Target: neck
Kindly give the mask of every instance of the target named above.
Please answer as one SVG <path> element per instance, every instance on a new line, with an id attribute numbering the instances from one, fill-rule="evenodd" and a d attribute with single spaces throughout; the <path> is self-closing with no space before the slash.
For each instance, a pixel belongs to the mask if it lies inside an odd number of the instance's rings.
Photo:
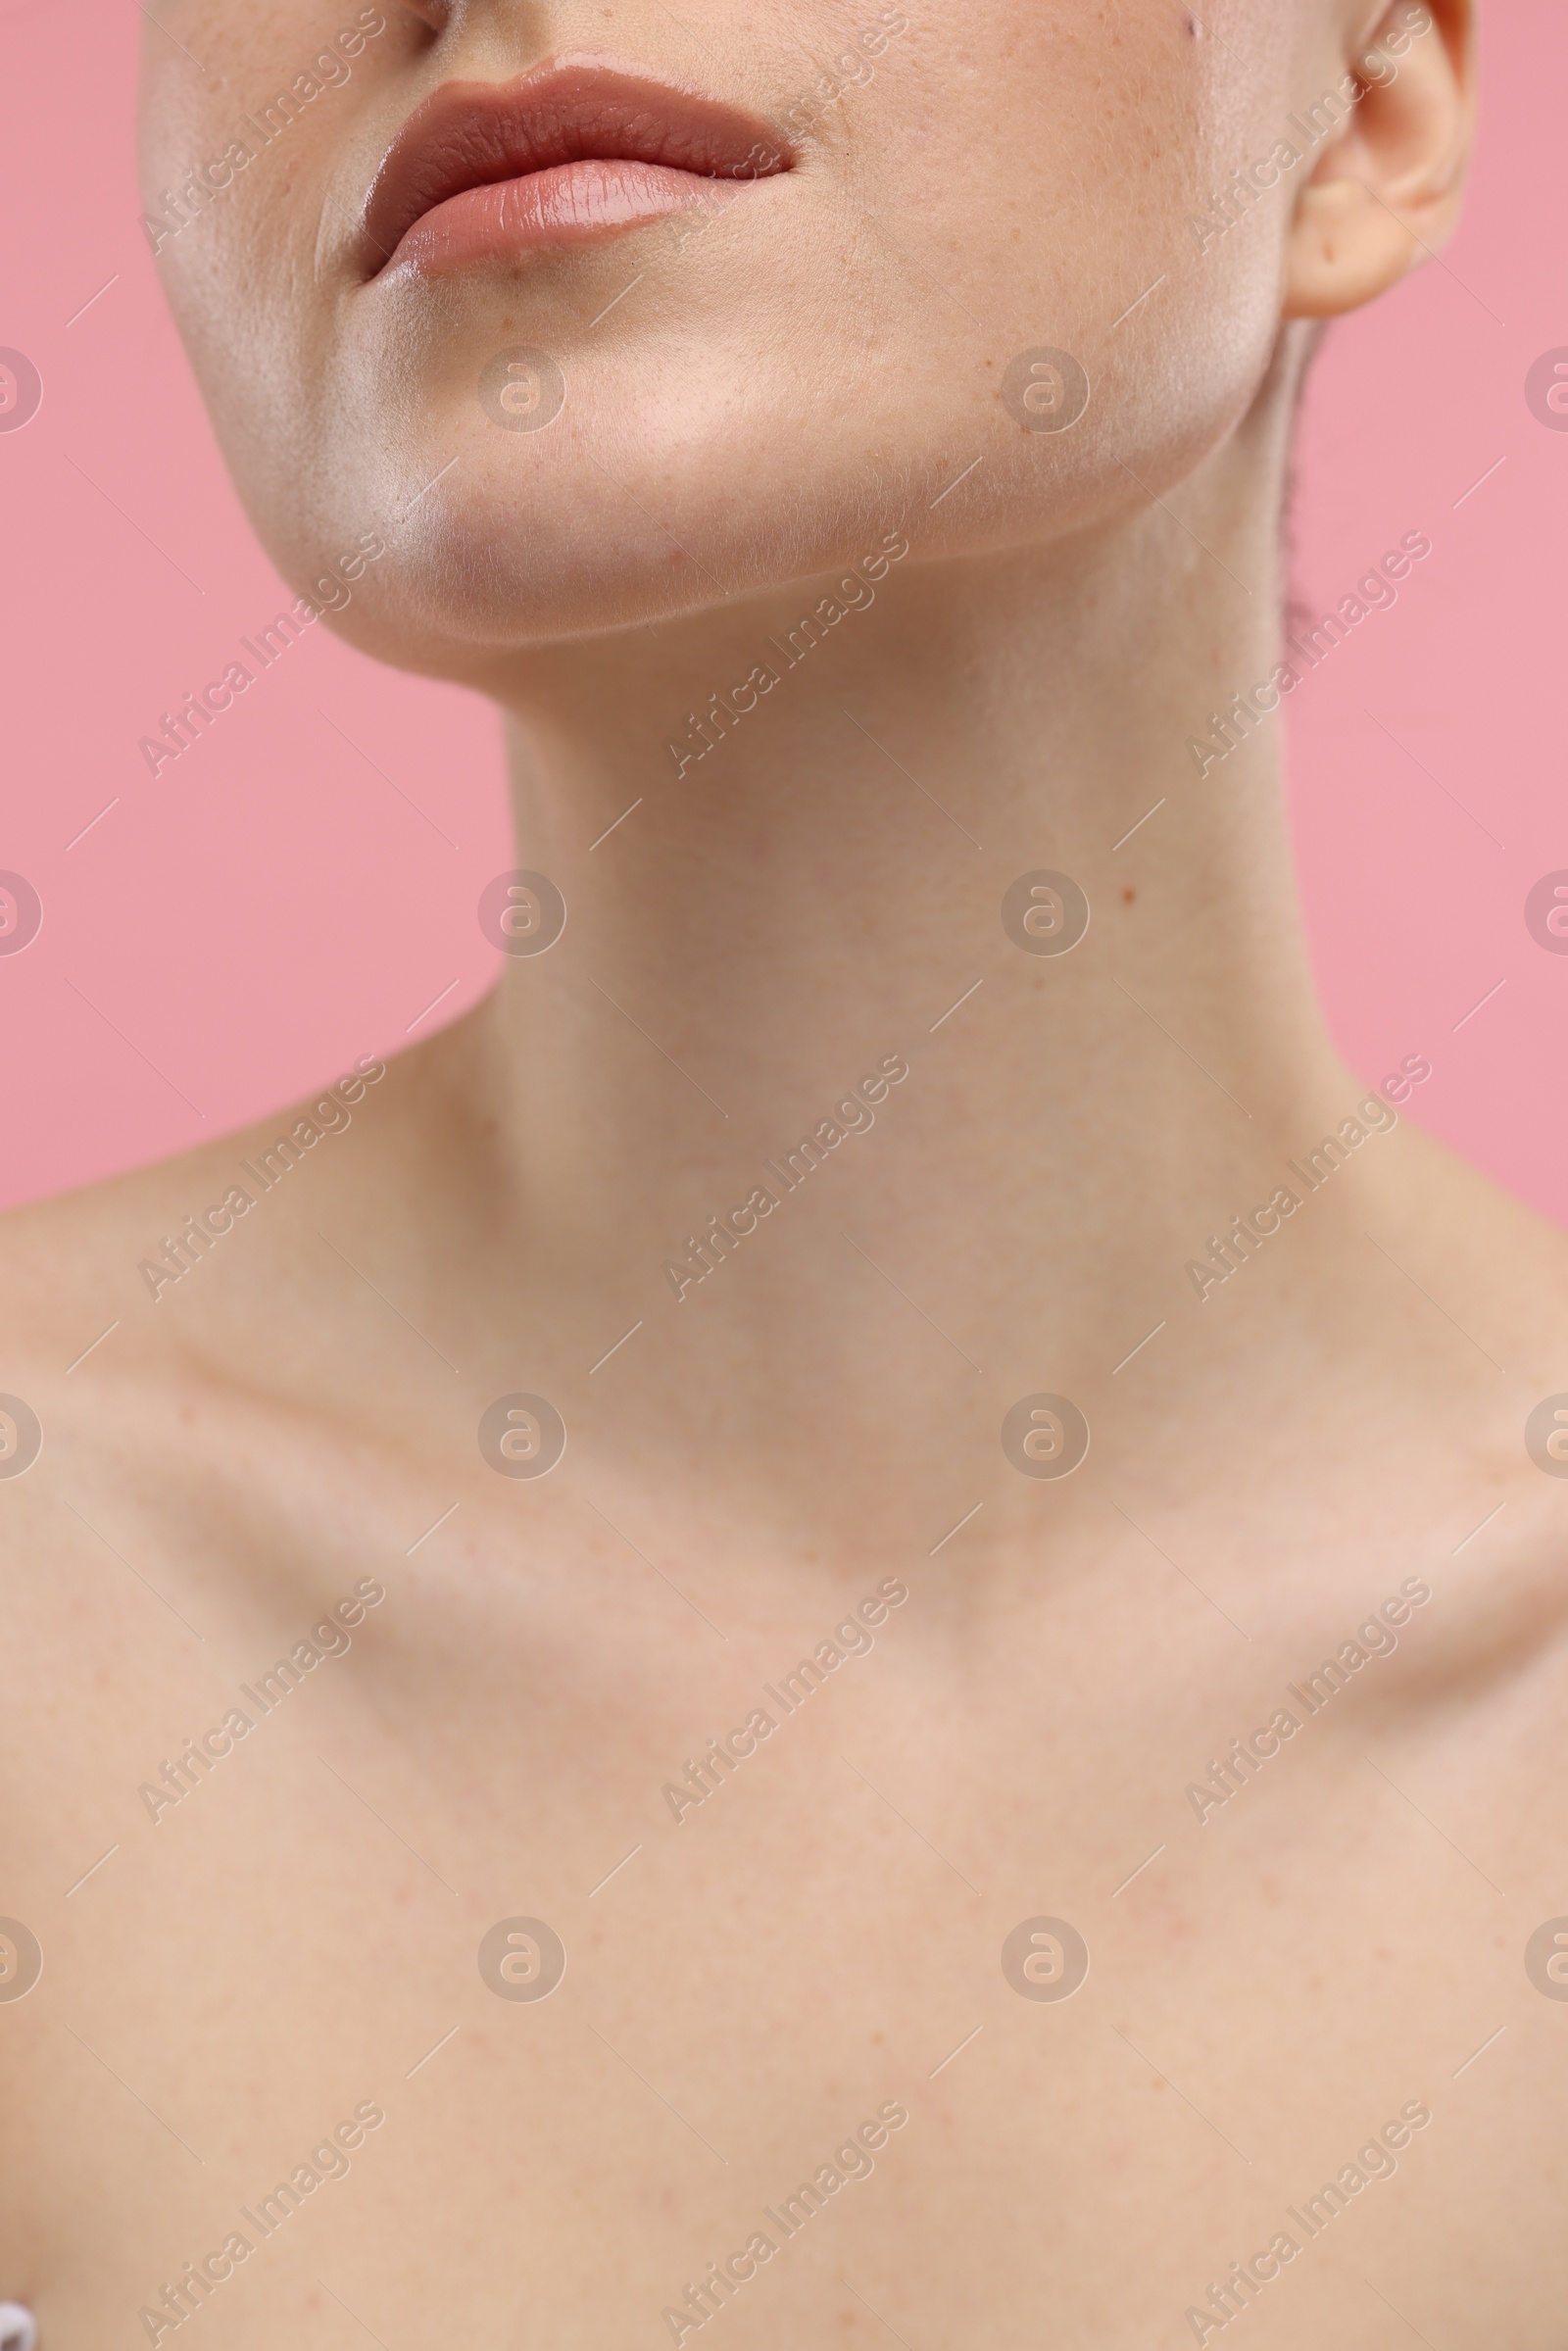
<path id="1" fill-rule="evenodd" d="M 799 623 L 830 582 L 536 661 L 513 698 L 518 866 L 550 875 L 569 904 L 567 931 L 550 954 L 510 960 L 497 995 L 437 1046 L 443 1079 L 476 1114 L 466 1161 L 493 1243 L 522 1277 L 541 1388 L 554 1351 L 591 1413 L 612 1418 L 617 1457 L 701 1462 L 709 1490 L 730 1483 L 804 1532 L 830 1509 L 869 1524 L 888 1504 L 875 1470 L 924 1429 L 933 1489 L 909 1506 L 921 1531 L 942 1517 L 956 1434 L 993 1459 L 1004 1410 L 1032 1391 L 1107 1400 L 1112 1367 L 1160 1319 L 1199 1308 L 1186 1262 L 1287 1181 L 1286 1168 L 1362 1093 L 1334 1060 L 1319 1020 L 1301 941 L 1278 785 L 1277 719 L 1260 720 L 1201 778 L 1188 741 L 1279 662 L 1272 460 L 1241 440 L 1165 501 L 1061 548 L 920 566 L 917 548 L 804 655 Z M 1072 876 L 1093 908 L 1088 934 L 1068 954 L 1039 955 L 1001 910 L 1010 884 L 1041 869 Z M 644 1329 L 591 1379 L 586 1368 L 639 1320 Z M 1042 899 L 1032 935 L 1052 943 L 1055 902 Z M 760 670 L 777 681 L 755 697 L 730 690 Z M 686 713 L 710 711 L 707 755 Z M 703 1236 L 734 1209 L 732 1242 Z"/>

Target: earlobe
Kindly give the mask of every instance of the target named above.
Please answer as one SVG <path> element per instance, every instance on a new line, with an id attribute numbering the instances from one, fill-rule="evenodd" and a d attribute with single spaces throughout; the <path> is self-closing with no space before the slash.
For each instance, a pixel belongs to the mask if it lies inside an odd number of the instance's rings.
<path id="1" fill-rule="evenodd" d="M 1338 176 L 1310 185 L 1303 193 L 1292 231 L 1284 314 L 1286 318 L 1326 318 L 1349 313 L 1385 292 L 1426 257 L 1414 227 L 1365 181 Z M 1433 250 L 1432 237 L 1424 238 L 1425 252 Z"/>
<path id="2" fill-rule="evenodd" d="M 1341 88 L 1355 93 L 1298 200 L 1288 250 L 1283 313 L 1287 318 L 1328 318 L 1353 310 L 1389 288 L 1444 245 L 1457 221 L 1473 128 L 1473 14 L 1470 0 L 1397 0 L 1355 54 Z M 1305 119 L 1319 121 L 1326 98 Z"/>

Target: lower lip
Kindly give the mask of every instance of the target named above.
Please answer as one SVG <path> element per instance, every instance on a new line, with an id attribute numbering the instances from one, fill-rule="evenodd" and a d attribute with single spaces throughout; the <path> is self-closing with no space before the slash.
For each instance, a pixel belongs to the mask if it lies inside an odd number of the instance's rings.
<path id="1" fill-rule="evenodd" d="M 387 266 L 429 275 L 478 261 L 591 242 L 626 228 L 698 208 L 722 209 L 753 182 L 712 178 L 666 167 L 612 159 L 593 159 L 546 169 L 519 178 L 471 188 L 434 207 L 407 231 Z"/>

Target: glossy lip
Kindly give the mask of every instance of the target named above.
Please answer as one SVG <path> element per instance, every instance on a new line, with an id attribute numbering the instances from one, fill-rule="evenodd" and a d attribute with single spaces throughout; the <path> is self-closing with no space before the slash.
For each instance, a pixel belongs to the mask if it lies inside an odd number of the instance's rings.
<path id="1" fill-rule="evenodd" d="M 424 271 L 493 255 L 580 241 L 713 199 L 712 182 L 746 183 L 790 171 L 795 155 L 765 122 L 730 106 L 616 68 L 561 60 L 510 83 L 449 82 L 437 90 L 410 117 L 377 170 L 362 220 L 365 274 L 372 278 L 408 264 Z"/>

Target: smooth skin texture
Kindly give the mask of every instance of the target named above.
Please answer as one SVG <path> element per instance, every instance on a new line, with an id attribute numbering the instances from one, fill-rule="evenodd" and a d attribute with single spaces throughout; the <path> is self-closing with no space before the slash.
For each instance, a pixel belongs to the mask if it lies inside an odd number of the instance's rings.
<path id="1" fill-rule="evenodd" d="M 1183 2314 L 1283 2230 L 1301 2248 L 1232 2324 L 1270 2351 L 1485 2341 L 1555 2351 L 1565 2287 L 1556 2097 L 1563 2015 L 1525 1976 L 1526 1935 L 1561 1910 L 1562 1488 L 1525 1455 L 1526 1413 L 1568 1383 L 1563 1240 L 1401 1123 L 1370 1136 L 1245 1268 L 1200 1302 L 1183 1267 L 1366 1098 L 1324 1035 L 1296 909 L 1271 729 L 1197 781 L 1185 739 L 1277 659 L 1278 517 L 1297 384 L 1314 323 L 1377 296 L 1452 228 L 1472 124 L 1471 20 L 1450 0 L 1341 132 L 1205 253 L 1187 221 L 1381 32 L 1362 0 L 988 0 L 923 13 L 797 137 L 796 164 L 679 238 L 663 224 L 427 283 L 367 283 L 353 232 L 380 154 L 432 88 L 594 54 L 787 122 L 875 12 L 836 2 L 390 6 L 384 33 L 160 259 L 255 527 L 297 586 L 366 529 L 387 540 L 344 622 L 369 651 L 492 693 L 511 721 L 520 862 L 565 894 L 567 931 L 461 1024 L 397 1058 L 333 1134 L 154 1303 L 136 1267 L 299 1116 L 6 1220 L 4 1380 L 44 1422 L 42 1457 L 1 1492 L 9 1648 L 5 1900 L 46 1947 L 42 1982 L 0 2017 L 9 2131 L 0 2289 L 38 2310 L 43 2351 L 172 2337 L 137 2317 L 366 2102 L 387 2118 L 183 2323 L 227 2351 L 433 2341 L 607 2351 L 721 2331 L 733 2351 L 904 2340 L 917 2351 L 1212 2341 Z M 322 0 L 152 0 L 142 119 L 149 208 L 351 19 Z M 887 1055 L 909 1073 L 705 1283 L 676 1299 L 661 1268 Z M 137 1792 L 363 1581 L 386 1592 L 351 1636 L 156 1823 Z M 910 2119 L 700 2330 L 662 2316 L 890 2100 Z M 1239 1792 L 1200 1819 L 1186 1791 L 1410 1581 L 1432 1594 Z M 1000 394 L 1009 362 L 1039 344 L 1074 352 L 1095 395 L 1070 433 L 1025 433 Z M 545 432 L 497 430 L 474 394 L 487 362 L 517 343 L 555 355 L 569 396 Z M 517 1391 L 548 1396 L 569 1433 L 549 1478 L 497 1477 L 475 1442 L 485 1408 Z M 1071 955 L 1020 954 L 998 910 L 1020 873 L 1072 874 L 1095 911 Z M 497 1999 L 475 1965 L 482 1936 L 518 1915 L 553 1926 L 569 1966 L 544 2003 Z M 1033 1393 L 1074 1398 L 1094 1439 L 1065 1482 L 1020 1477 L 998 1432 Z M 1005 1936 L 1037 1916 L 1070 1920 L 1092 1967 L 1067 2002 L 1020 1998 L 999 1964 Z M 791 1715 L 764 1694 L 888 1581 L 908 1594 Z M 1287 2218 L 1411 2105 L 1432 2117 L 1316 2237 Z M 766 652 L 890 536 L 908 550 L 796 666 Z M 778 1728 L 696 1807 L 661 1791 L 759 1707 Z M 763 661 L 780 682 L 699 761 L 687 720 Z"/>

